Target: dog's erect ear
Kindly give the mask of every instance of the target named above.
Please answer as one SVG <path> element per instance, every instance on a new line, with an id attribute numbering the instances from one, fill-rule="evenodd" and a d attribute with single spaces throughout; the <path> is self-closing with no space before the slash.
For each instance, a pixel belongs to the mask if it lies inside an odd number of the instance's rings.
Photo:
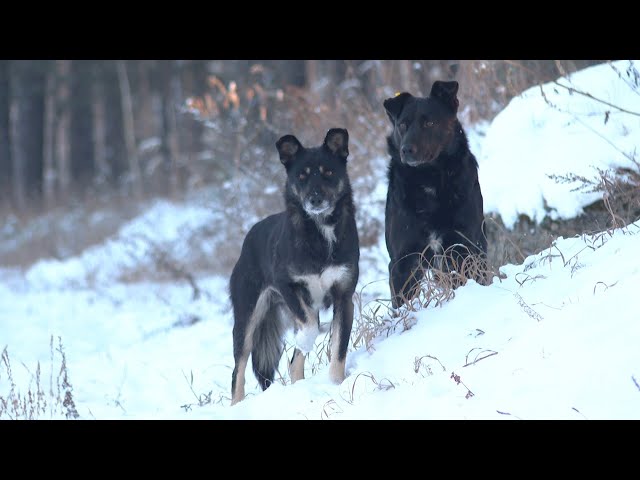
<path id="1" fill-rule="evenodd" d="M 349 136 L 347 129 L 337 128 L 332 128 L 327 133 L 323 145 L 333 153 L 337 155 L 345 161 L 349 154 L 348 145 Z"/>
<path id="2" fill-rule="evenodd" d="M 434 81 L 431 91 L 430 96 L 437 98 L 446 105 L 450 107 L 455 112 L 457 112 L 459 102 L 456 95 L 458 91 L 459 85 L 457 81 Z"/>
<path id="3" fill-rule="evenodd" d="M 282 163 L 287 167 L 293 158 L 303 147 L 296 137 L 292 135 L 285 135 L 279 139 L 276 143 L 276 147 L 279 153 L 280 159 Z"/>
<path id="4" fill-rule="evenodd" d="M 386 99 L 383 103 L 383 105 L 390 119 L 394 124 L 397 119 L 405 106 L 407 100 L 414 97 L 410 93 L 404 92 L 399 94 L 394 97 Z"/>

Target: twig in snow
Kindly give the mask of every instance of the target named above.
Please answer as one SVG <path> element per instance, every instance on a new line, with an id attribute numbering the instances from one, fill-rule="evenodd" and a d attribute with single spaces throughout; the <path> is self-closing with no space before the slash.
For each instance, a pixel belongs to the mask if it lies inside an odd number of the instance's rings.
<path id="1" fill-rule="evenodd" d="M 461 380 L 460 376 L 455 374 L 453 371 L 450 377 L 451 378 L 458 384 L 462 384 L 468 391 L 465 397 L 467 400 L 475 395 Z"/>
<path id="2" fill-rule="evenodd" d="M 474 350 L 479 349 L 481 348 L 477 347 L 469 351 L 465 359 L 466 363 L 463 367 L 466 367 L 470 365 L 474 365 L 479 361 L 488 357 L 499 354 L 498 353 L 498 352 L 491 350 L 483 350 L 476 355 L 475 359 L 471 362 L 469 362 L 469 354 Z M 485 355 L 481 357 L 479 356 L 486 352 L 491 352 L 486 355 Z"/>

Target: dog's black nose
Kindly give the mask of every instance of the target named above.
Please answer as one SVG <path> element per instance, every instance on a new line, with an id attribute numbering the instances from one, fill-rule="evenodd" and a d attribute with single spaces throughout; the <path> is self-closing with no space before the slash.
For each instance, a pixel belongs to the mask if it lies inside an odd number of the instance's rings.
<path id="1" fill-rule="evenodd" d="M 408 156 L 413 156 L 417 153 L 417 149 L 416 145 L 412 144 L 406 144 L 401 147 L 401 151 L 403 155 Z"/>
<path id="2" fill-rule="evenodd" d="M 319 194 L 312 194 L 309 201 L 313 207 L 318 207 L 322 204 L 323 200 Z"/>

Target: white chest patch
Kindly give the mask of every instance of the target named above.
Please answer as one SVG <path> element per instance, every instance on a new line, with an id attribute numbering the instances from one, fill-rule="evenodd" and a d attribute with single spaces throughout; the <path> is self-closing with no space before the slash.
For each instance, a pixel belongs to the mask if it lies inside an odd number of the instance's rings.
<path id="1" fill-rule="evenodd" d="M 327 241 L 330 245 L 336 242 L 336 237 L 335 235 L 334 226 L 324 225 L 320 225 L 319 228 L 322 234 Z"/>
<path id="2" fill-rule="evenodd" d="M 430 249 L 434 252 L 434 254 L 442 253 L 443 250 L 442 245 L 442 240 L 440 236 L 439 236 L 435 233 L 431 233 L 429 237 L 429 243 L 428 245 Z"/>
<path id="3" fill-rule="evenodd" d="M 442 238 L 435 233 L 430 233 L 429 239 L 428 248 L 430 248 L 435 256 L 434 258 L 432 267 L 434 267 L 437 269 L 442 269 L 443 258 L 441 256 L 444 252 L 442 245 Z"/>
<path id="4" fill-rule="evenodd" d="M 347 265 L 329 266 L 318 275 L 314 274 L 302 275 L 293 275 L 292 277 L 295 281 L 305 283 L 311 297 L 313 308 L 317 310 L 322 306 L 322 302 L 325 296 L 334 285 L 344 285 L 350 280 L 351 276 L 350 268 Z"/>

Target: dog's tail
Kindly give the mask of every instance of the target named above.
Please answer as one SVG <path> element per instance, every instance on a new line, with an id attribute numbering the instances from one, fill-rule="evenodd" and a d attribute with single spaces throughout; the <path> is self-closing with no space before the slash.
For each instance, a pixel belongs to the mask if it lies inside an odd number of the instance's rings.
<path id="1" fill-rule="evenodd" d="M 284 345 L 283 340 L 283 329 L 275 308 L 272 308 L 266 315 L 254 333 L 252 356 L 253 371 L 263 391 L 270 386 L 274 379 L 275 375 L 282 353 Z"/>

